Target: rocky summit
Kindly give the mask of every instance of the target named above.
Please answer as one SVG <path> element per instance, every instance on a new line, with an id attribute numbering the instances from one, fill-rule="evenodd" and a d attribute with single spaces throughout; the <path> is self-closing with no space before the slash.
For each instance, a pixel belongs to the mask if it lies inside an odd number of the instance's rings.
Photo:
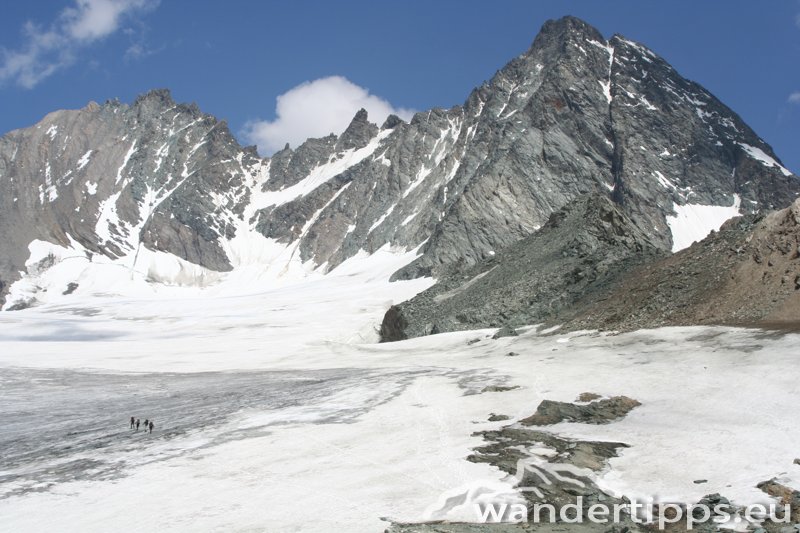
<path id="1" fill-rule="evenodd" d="M 637 262 L 627 252 L 636 249 L 650 257 L 676 248 L 675 221 L 684 208 L 719 205 L 744 214 L 788 206 L 800 193 L 800 181 L 782 166 L 776 154 L 737 115 L 699 85 L 683 78 L 664 60 L 643 45 L 616 35 L 607 39 L 584 21 L 568 17 L 546 23 L 530 47 L 469 94 L 463 105 L 417 113 L 408 124 L 395 116 L 376 126 L 362 110 L 342 134 L 307 141 L 266 158 L 238 144 L 224 123 L 190 105 L 175 103 L 166 90 L 151 91 L 129 105 L 113 101 L 50 114 L 38 124 L 0 137 L 0 297 L 7 308 L 35 304 L 35 297 L 24 302 L 9 300 L 10 286 L 29 271 L 30 243 L 43 241 L 82 250 L 85 255 L 113 259 L 130 268 L 147 271 L 143 250 L 165 254 L 212 272 L 227 272 L 252 259 L 243 244 L 258 239 L 311 268 L 328 271 L 359 252 L 373 253 L 386 245 L 419 251 L 415 260 L 394 274 L 394 280 L 433 275 L 437 279 L 481 273 L 501 257 L 522 268 L 513 250 L 521 250 L 564 206 L 586 205 L 622 233 L 611 238 L 596 224 L 584 232 L 576 253 L 561 248 L 579 284 L 602 284 L 619 260 Z M 534 318 L 568 303 L 574 296 L 561 294 L 549 280 L 543 293 L 512 297 L 513 305 L 492 320 Z M 595 240 L 611 246 L 608 258 L 594 254 Z M 590 272 L 581 271 L 587 249 L 592 256 Z M 448 314 L 446 329 L 462 325 Z M 424 334 L 428 325 L 420 325 L 411 334 Z M 509 267 L 498 267 L 485 284 Z M 470 317 L 464 324 L 476 325 L 483 322 Z M 274 255 L 257 259 L 266 265 Z M 523 310 L 525 300 L 534 310 Z"/>

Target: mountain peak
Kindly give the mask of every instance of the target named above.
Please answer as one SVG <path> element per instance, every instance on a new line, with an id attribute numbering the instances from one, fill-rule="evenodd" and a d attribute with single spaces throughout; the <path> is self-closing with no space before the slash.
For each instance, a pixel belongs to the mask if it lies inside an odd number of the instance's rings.
<path id="1" fill-rule="evenodd" d="M 349 125 L 339 139 L 338 148 L 342 149 L 359 148 L 365 146 L 369 141 L 378 132 L 378 126 L 368 121 L 368 112 L 362 107 L 356 114 Z"/>
<path id="2" fill-rule="evenodd" d="M 395 114 L 390 114 L 386 119 L 380 129 L 392 129 L 405 122 L 399 117 Z"/>
<path id="3" fill-rule="evenodd" d="M 368 113 L 365 108 L 360 108 L 357 112 L 353 119 L 352 118 L 351 124 L 360 122 L 364 123 L 368 122 Z"/>
<path id="4" fill-rule="evenodd" d="M 137 106 L 148 105 L 162 107 L 171 107 L 176 105 L 172 97 L 170 89 L 165 88 L 160 88 L 156 89 L 153 89 L 145 93 L 138 96 L 135 100 L 133 106 Z"/>
<path id="5" fill-rule="evenodd" d="M 699 85 L 684 78 L 641 45 L 618 36 L 606 40 L 596 28 L 573 16 L 547 22 L 530 50 L 514 58 L 489 81 L 473 91 L 463 106 L 417 112 L 408 123 L 390 116 L 384 123 L 382 136 L 364 108 L 357 111 L 343 133 L 305 141 L 293 150 L 288 147 L 265 161 L 238 145 L 223 122 L 203 113 L 193 104 L 175 104 L 168 89 L 156 89 L 140 96 L 132 105 L 110 102 L 99 113 L 72 111 L 54 114 L 36 126 L 15 132 L 0 147 L 0 249 L 14 251 L 0 258 L 0 301 L 26 268 L 29 244 L 34 240 L 64 244 L 73 238 L 89 252 L 134 262 L 139 245 L 218 272 L 234 269 L 243 260 L 229 245 L 233 236 L 254 232 L 285 247 L 290 256 L 331 270 L 361 251 L 373 253 L 386 245 L 420 252 L 416 259 L 394 275 L 395 280 L 424 275 L 440 276 L 503 255 L 505 249 L 546 229 L 550 215 L 585 195 L 621 200 L 614 206 L 597 210 L 613 224 L 618 209 L 644 234 L 634 241 L 648 241 L 666 252 L 689 237 L 701 239 L 712 226 L 691 234 L 674 221 L 688 213 L 731 215 L 786 205 L 800 193 L 800 184 L 744 122 Z M 604 225 L 594 225 L 594 235 L 604 234 Z"/>
<path id="6" fill-rule="evenodd" d="M 605 39 L 599 30 L 581 19 L 573 16 L 566 16 L 559 19 L 552 19 L 545 22 L 535 40 L 532 46 L 541 45 L 549 42 L 558 41 L 564 41 L 575 38 L 590 39 L 603 42 Z"/>
<path id="7" fill-rule="evenodd" d="M 545 21 L 539 33 L 553 33 L 551 32 L 561 33 L 566 30 L 570 30 L 586 32 L 597 32 L 598 30 L 582 19 L 571 15 L 567 15 L 557 19 L 550 19 Z"/>

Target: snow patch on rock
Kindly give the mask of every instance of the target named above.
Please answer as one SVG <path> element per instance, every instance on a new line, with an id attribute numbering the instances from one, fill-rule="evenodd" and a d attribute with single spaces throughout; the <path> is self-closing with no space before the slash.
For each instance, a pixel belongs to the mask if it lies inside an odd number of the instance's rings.
<path id="1" fill-rule="evenodd" d="M 695 242 L 702 240 L 710 233 L 719 229 L 728 219 L 740 215 L 741 198 L 734 194 L 733 206 L 704 205 L 698 204 L 673 205 L 675 215 L 665 217 L 671 232 L 673 243 L 672 251 L 676 252 L 688 247 Z"/>

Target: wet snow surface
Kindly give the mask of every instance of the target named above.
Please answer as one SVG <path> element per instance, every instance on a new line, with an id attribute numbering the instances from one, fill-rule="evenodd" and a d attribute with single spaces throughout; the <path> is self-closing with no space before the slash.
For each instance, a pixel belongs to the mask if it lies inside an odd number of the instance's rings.
<path id="1" fill-rule="evenodd" d="M 227 441 L 262 436 L 282 425 L 296 422 L 339 423 L 351 420 L 368 409 L 393 397 L 414 376 L 425 371 L 377 373 L 356 369 L 321 370 L 305 372 L 230 372 L 131 374 L 12 368 L 3 370 L 0 380 L 3 396 L 0 413 L 4 428 L 0 435 L 0 447 L 3 451 L 0 476 L 0 498 L 47 489 L 55 484 L 83 479 L 106 480 L 123 476 L 136 466 L 172 458 L 197 450 L 216 446 Z M 248 409 L 279 414 L 263 423 L 241 428 L 226 424 L 234 414 Z M 384 391 L 353 405 L 325 406 L 344 391 L 374 389 Z M 148 417 L 154 420 L 155 434 L 145 433 L 143 425 L 138 432 L 130 429 L 129 416 L 138 416 L 143 424 Z"/>
<path id="2" fill-rule="evenodd" d="M 19 532 L 169 531 L 379 532 L 387 528 L 382 516 L 402 522 L 429 519 L 444 495 L 472 489 L 515 494 L 514 480 L 490 466 L 464 459 L 484 441 L 475 432 L 492 430 L 531 415 L 542 400 L 573 401 L 581 392 L 629 396 L 643 403 L 620 422 L 599 426 L 563 422 L 549 429 L 567 438 L 624 442 L 629 445 L 595 480 L 605 491 L 643 500 L 655 496 L 692 503 L 715 491 L 740 504 L 769 501 L 755 485 L 770 478 L 799 489 L 800 424 L 793 406 L 800 405 L 799 335 L 728 328 L 670 328 L 617 335 L 583 332 L 543 334 L 530 327 L 517 336 L 491 340 L 494 330 L 450 333 L 378 345 L 375 332 L 387 307 L 428 287 L 431 280 L 387 283 L 388 276 L 410 258 L 388 252 L 348 262 L 325 276 L 286 279 L 249 277 L 239 270 L 216 284 L 180 287 L 146 283 L 130 274 L 102 277 L 103 264 L 72 294 L 62 295 L 58 264 L 36 279 L 50 282 L 47 298 L 31 309 L 0 313 L 0 530 Z M 129 430 L 129 416 L 155 419 L 153 435 Z M 509 421 L 489 422 L 490 413 L 508 415 Z M 512 390 L 493 392 L 491 385 L 514 386 Z"/>

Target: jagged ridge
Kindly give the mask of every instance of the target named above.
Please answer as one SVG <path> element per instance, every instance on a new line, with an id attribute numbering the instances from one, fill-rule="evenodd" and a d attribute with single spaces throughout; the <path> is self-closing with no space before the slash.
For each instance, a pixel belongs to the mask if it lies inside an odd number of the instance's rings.
<path id="1" fill-rule="evenodd" d="M 311 140 L 265 159 L 236 143 L 225 124 L 189 105 L 175 104 L 166 91 L 152 91 L 129 106 L 114 102 L 50 114 L 36 126 L 0 137 L 0 245 L 7 251 L 0 263 L 0 299 L 25 267 L 28 243 L 36 239 L 67 245 L 72 239 L 90 253 L 123 258 L 135 268 L 139 249 L 157 250 L 217 272 L 235 268 L 242 254 L 230 245 L 236 237 L 254 232 L 287 251 L 291 258 L 331 269 L 362 249 L 370 253 L 387 244 L 411 249 L 423 244 L 420 257 L 395 277 L 440 276 L 453 264 L 474 265 L 537 231 L 553 212 L 586 193 L 612 197 L 655 245 L 669 250 L 672 239 L 666 219 L 681 204 L 731 205 L 738 194 L 744 212 L 787 205 L 800 191 L 796 178 L 783 168 L 771 149 L 732 112 L 701 87 L 680 77 L 667 63 L 646 48 L 617 35 L 606 41 L 598 31 L 576 18 L 547 22 L 529 50 L 511 61 L 488 82 L 473 91 L 462 106 L 417 113 L 408 124 L 393 116 L 378 128 L 361 111 L 343 135 Z"/>

